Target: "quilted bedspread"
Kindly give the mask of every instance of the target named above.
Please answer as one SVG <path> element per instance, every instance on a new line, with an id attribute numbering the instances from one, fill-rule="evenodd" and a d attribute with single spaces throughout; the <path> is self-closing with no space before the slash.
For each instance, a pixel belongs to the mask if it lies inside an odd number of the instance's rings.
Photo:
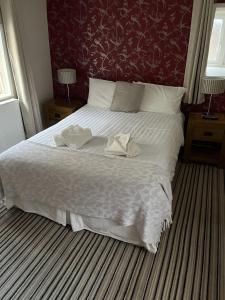
<path id="1" fill-rule="evenodd" d="M 26 201 L 33 201 L 82 215 L 93 217 L 110 219 L 124 226 L 134 225 L 139 233 L 142 240 L 156 252 L 163 228 L 171 223 L 171 205 L 172 199 L 171 186 L 168 174 L 160 167 L 150 162 L 125 158 L 111 158 L 92 153 L 74 151 L 67 148 L 59 148 L 30 141 L 25 141 L 0 154 L 0 176 L 2 183 L 2 193 L 5 199 L 5 203 L 8 208 L 14 206 L 14 200 L 18 197 Z"/>

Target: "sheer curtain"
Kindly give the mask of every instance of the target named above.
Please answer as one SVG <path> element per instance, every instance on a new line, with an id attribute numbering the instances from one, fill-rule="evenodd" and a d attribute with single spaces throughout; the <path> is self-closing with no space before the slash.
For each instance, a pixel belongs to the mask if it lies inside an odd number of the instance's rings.
<path id="1" fill-rule="evenodd" d="M 201 77 L 205 75 L 206 68 L 211 34 L 213 22 L 215 11 L 214 0 L 194 0 L 193 7 L 192 20 L 188 52 L 186 66 L 185 76 L 184 81 L 184 86 L 188 89 L 184 101 L 185 103 L 194 104 L 199 104 L 204 102 L 204 98 L 200 91 L 200 83 Z"/>
<path id="2" fill-rule="evenodd" d="M 29 63 L 28 59 L 24 57 L 23 45 L 19 28 L 16 5 L 15 6 L 14 0 L 0 0 L 0 5 L 3 22 L 7 43 L 8 49 L 14 77 L 18 99 L 19 99 L 26 134 L 27 138 L 33 135 L 42 130 L 42 124 L 39 106 L 38 99 L 34 83 L 33 76 Z"/>

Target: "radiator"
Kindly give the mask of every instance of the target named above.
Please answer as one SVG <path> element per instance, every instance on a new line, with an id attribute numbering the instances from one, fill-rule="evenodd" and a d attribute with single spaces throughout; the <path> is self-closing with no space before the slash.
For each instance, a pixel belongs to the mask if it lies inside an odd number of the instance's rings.
<path id="1" fill-rule="evenodd" d="M 15 99 L 16 100 L 10 100 L 2 102 L 0 102 L 0 153 L 12 146 L 25 139 L 25 137 L 22 120 L 19 105 L 19 101 Z"/>

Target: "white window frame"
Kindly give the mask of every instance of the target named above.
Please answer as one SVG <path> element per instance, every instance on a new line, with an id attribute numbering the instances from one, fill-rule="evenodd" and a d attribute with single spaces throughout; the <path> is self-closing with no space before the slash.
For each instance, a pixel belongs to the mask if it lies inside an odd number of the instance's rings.
<path id="1" fill-rule="evenodd" d="M 225 26 L 224 25 L 222 31 L 222 37 L 220 53 L 222 53 L 223 54 L 219 56 L 220 58 L 217 62 L 213 61 L 207 61 L 206 74 L 206 75 L 221 76 L 225 76 L 223 75 L 225 72 Z M 214 18 L 215 20 L 216 13 L 216 9 L 219 8 L 225 8 L 225 4 L 223 3 L 218 3 L 216 4 L 215 5 L 215 13 Z M 225 15 L 221 15 L 221 19 L 222 17 L 224 19 L 224 23 L 225 25 L 225 20 Z"/>
<path id="2" fill-rule="evenodd" d="M 8 77 L 10 89 L 11 93 L 8 95 L 3 97 L 2 98 L 0 94 L 0 102 L 3 101 L 15 98 L 16 96 L 16 91 L 13 76 L 12 72 L 11 65 L 7 48 L 6 44 L 6 40 L 4 30 L 2 19 L 0 14 L 0 38 L 3 37 L 1 40 L 3 47 L 4 56 L 7 68 Z"/>

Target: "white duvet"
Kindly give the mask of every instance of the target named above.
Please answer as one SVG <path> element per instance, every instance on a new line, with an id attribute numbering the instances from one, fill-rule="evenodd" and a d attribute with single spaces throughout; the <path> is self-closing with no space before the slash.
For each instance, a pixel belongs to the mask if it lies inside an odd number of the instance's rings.
<path id="1" fill-rule="evenodd" d="M 183 141 L 182 122 L 182 115 L 170 115 L 142 112 L 135 114 L 117 113 L 86 106 L 77 112 L 56 125 L 28 140 L 8 150 L 0 156 L 0 172 L 6 204 L 9 208 L 15 204 L 18 197 L 25 201 L 37 202 L 82 215 L 107 219 L 111 220 L 125 226 L 134 225 L 143 242 L 149 250 L 155 252 L 160 239 L 160 235 L 165 225 L 171 223 L 171 204 L 172 198 L 170 181 L 173 175 L 179 149 Z M 52 136 L 71 124 L 78 124 L 83 127 L 90 127 L 95 138 L 84 146 L 78 151 L 72 151 L 68 149 L 55 147 Z M 104 149 L 106 137 L 121 132 L 130 133 L 136 142 L 140 145 L 142 153 L 134 158 L 110 158 L 104 157 Z"/>
<path id="2" fill-rule="evenodd" d="M 72 124 L 80 124 L 78 126 L 90 128 L 93 136 L 101 137 L 98 139 L 94 139 L 88 144 L 83 146 L 81 151 L 85 151 L 90 153 L 103 154 L 103 150 L 106 143 L 105 137 L 114 135 L 120 132 L 125 133 L 131 133 L 131 136 L 136 143 L 140 144 L 142 154 L 135 159 L 139 160 L 148 161 L 159 166 L 168 172 L 170 179 L 172 180 L 174 173 L 178 155 L 180 148 L 184 141 L 183 132 L 183 117 L 182 113 L 176 114 L 170 114 L 146 112 L 131 113 L 113 112 L 107 109 L 97 108 L 86 105 L 82 108 L 62 121 L 55 125 L 34 136 L 29 140 L 42 144 L 55 146 L 53 135 L 58 133 L 63 129 Z"/>

